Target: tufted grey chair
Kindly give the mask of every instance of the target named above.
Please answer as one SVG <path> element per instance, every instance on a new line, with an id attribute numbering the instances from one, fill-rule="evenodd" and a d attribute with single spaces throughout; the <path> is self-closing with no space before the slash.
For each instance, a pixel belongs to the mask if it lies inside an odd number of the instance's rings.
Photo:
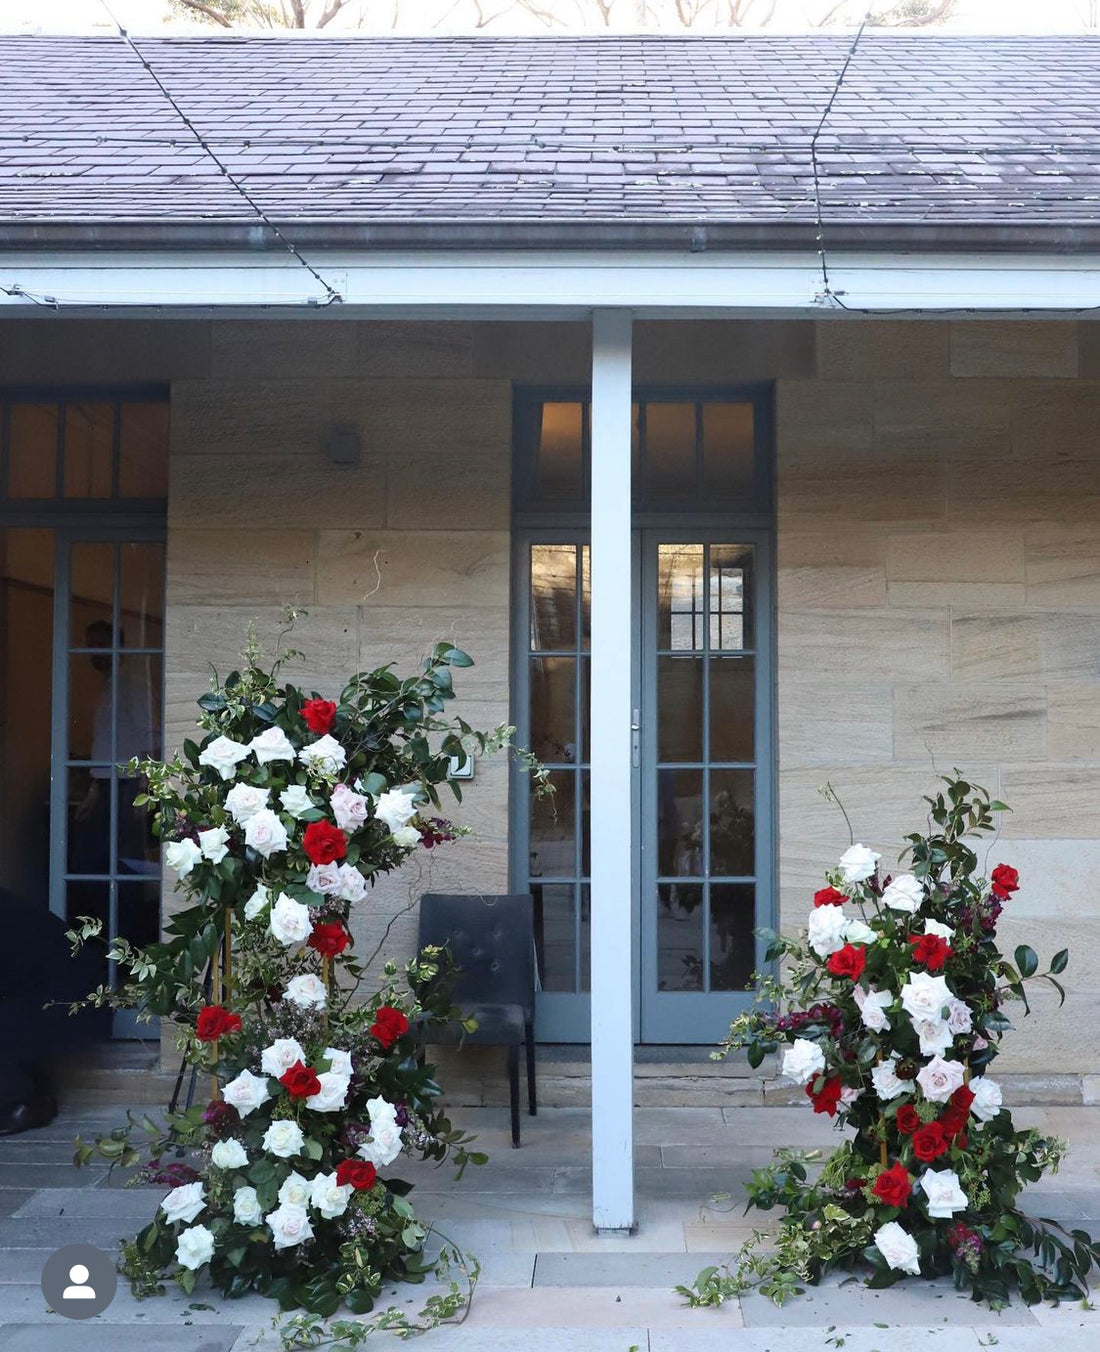
<path id="1" fill-rule="evenodd" d="M 531 895 L 464 895 L 426 894 L 421 898 L 419 917 L 419 945 L 447 946 L 458 972 L 453 998 L 456 1005 L 479 1025 L 473 1034 L 455 1034 L 454 1041 L 507 1047 L 513 1147 L 520 1146 L 519 1077 L 519 1050 L 522 1043 L 526 1048 L 529 1114 L 537 1115 L 534 1051 L 535 972 L 534 965 L 533 904 Z"/>

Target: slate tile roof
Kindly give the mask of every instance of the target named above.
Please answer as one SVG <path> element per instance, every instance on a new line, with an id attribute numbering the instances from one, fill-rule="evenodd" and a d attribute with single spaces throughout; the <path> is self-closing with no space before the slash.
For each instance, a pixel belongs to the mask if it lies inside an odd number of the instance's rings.
<path id="1" fill-rule="evenodd" d="M 494 39 L 141 38 L 139 46 L 203 136 L 275 219 L 325 222 L 813 222 L 810 141 L 850 45 L 850 37 Z M 863 38 L 818 145 L 823 213 L 831 223 L 1100 223 L 1100 38 L 967 38 L 893 35 Z M 130 50 L 118 38 L 0 37 L 0 222 L 249 221 L 252 213 L 194 140 Z"/>

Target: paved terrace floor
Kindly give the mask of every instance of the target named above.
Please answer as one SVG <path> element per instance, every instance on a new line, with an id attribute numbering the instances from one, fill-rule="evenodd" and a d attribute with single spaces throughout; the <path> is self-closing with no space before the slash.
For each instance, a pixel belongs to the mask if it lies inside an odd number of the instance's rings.
<path id="1" fill-rule="evenodd" d="M 1032 1352 L 1045 1342 L 1069 1352 L 1100 1348 L 1100 1315 L 1075 1306 L 1029 1309 L 1019 1304 L 998 1315 L 960 1297 L 945 1283 L 914 1282 L 880 1294 L 834 1281 L 778 1309 L 755 1295 L 716 1310 L 688 1310 L 670 1288 L 735 1249 L 753 1228 L 736 1199 L 750 1170 L 768 1162 L 773 1145 L 830 1146 L 829 1130 L 801 1108 L 640 1108 L 636 1116 L 640 1231 L 633 1237 L 598 1237 L 592 1231 L 588 1211 L 588 1115 L 581 1109 L 551 1109 L 523 1122 L 524 1146 L 510 1149 L 504 1111 L 484 1108 L 456 1114 L 491 1154 L 490 1163 L 455 1184 L 452 1169 L 414 1169 L 419 1213 L 483 1262 L 484 1274 L 469 1317 L 463 1327 L 441 1329 L 409 1345 L 379 1334 L 378 1348 L 409 1346 L 428 1352 L 720 1352 L 831 1352 L 955 1352 L 995 1346 L 1002 1352 Z M 225 1303 L 201 1287 L 190 1298 L 175 1290 L 164 1298 L 136 1302 L 123 1282 L 110 1309 L 89 1321 L 71 1322 L 49 1312 L 38 1284 L 43 1263 L 56 1246 L 82 1240 L 110 1250 L 145 1222 L 164 1191 L 123 1189 L 102 1170 L 71 1167 L 71 1137 L 117 1126 L 121 1116 L 103 1108 L 63 1114 L 51 1127 L 0 1141 L 0 1349 L 19 1352 L 276 1352 L 271 1303 L 257 1296 Z M 1100 1108 L 1031 1108 L 1016 1109 L 1016 1119 L 1068 1138 L 1072 1151 L 1061 1172 L 1026 1194 L 1032 1212 L 1100 1231 Z M 420 1307 L 426 1288 L 404 1288 L 386 1301 Z"/>

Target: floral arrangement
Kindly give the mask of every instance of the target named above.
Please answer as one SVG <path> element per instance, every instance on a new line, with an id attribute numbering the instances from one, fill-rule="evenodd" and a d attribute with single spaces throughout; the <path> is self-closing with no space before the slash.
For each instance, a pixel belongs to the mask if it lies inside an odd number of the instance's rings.
<path id="1" fill-rule="evenodd" d="M 1016 1205 L 1022 1187 L 1057 1167 L 1065 1146 L 1037 1131 L 1016 1129 L 990 1068 L 1011 1025 L 1006 1009 L 1013 1001 L 1029 1012 L 1026 983 L 1040 978 L 1065 995 L 1056 977 L 1067 967 L 1067 951 L 1057 952 L 1043 974 L 1034 950 L 1021 944 L 1010 961 L 997 946 L 998 919 L 1020 886 L 1016 870 L 1002 863 L 981 877 L 972 844 L 993 827 L 993 815 L 1008 809 L 955 772 L 943 791 L 928 799 L 929 832 L 906 837 L 910 872 L 883 877 L 879 854 L 858 843 L 847 850 L 815 896 L 806 927 L 793 939 L 764 930 L 768 960 L 783 960 L 782 979 L 760 980 L 760 1007 L 736 1020 L 718 1057 L 744 1047 L 752 1067 L 783 1044 L 782 1074 L 802 1087 L 811 1110 L 853 1130 L 827 1160 L 816 1181 L 809 1182 L 805 1158 L 786 1150 L 749 1185 L 749 1206 L 784 1206 L 777 1252 L 763 1256 L 759 1240 L 747 1246 L 733 1284 L 754 1278 L 777 1300 L 836 1267 L 870 1265 L 870 1287 L 885 1287 L 905 1276 L 953 1275 L 957 1287 L 1000 1307 L 1015 1289 L 1026 1302 L 1084 1296 L 1100 1249 L 1085 1232 L 1028 1219 Z M 711 1268 L 693 1294 L 696 1300 L 722 1297 L 722 1278 Z"/>
<path id="2" fill-rule="evenodd" d="M 242 668 L 199 699 L 204 736 L 168 763 L 144 762 L 130 767 L 146 777 L 156 825 L 186 904 L 168 919 L 165 940 L 138 951 L 116 939 L 109 954 L 125 976 L 113 992 L 101 988 L 92 998 L 175 1021 L 185 1062 L 214 1085 L 210 1102 L 169 1114 L 163 1126 L 146 1117 L 76 1150 L 79 1164 L 97 1155 L 138 1171 L 136 1181 L 170 1185 L 153 1219 L 122 1251 L 121 1267 L 140 1295 L 156 1291 L 167 1276 L 189 1293 L 204 1272 L 225 1297 L 261 1291 L 288 1308 L 328 1317 L 343 1302 L 356 1314 L 370 1309 L 386 1278 L 423 1279 L 426 1230 L 407 1199 L 411 1186 L 393 1173 L 401 1156 L 483 1163 L 438 1107 L 439 1088 L 419 1052 L 425 1025 L 458 1017 L 446 998 L 445 965 L 439 950 L 428 950 L 407 966 L 402 983 L 390 963 L 381 990 L 359 991 L 369 962 L 356 959 L 349 920 L 380 876 L 463 832 L 429 813 L 448 777 L 451 756 L 483 755 L 508 743 L 510 728 L 484 735 L 443 711 L 454 695 L 452 671 L 472 665 L 466 653 L 442 643 L 426 659 L 421 674 L 402 680 L 388 666 L 354 676 L 334 700 L 280 683 L 251 644 Z M 78 944 L 96 933 L 96 922 L 83 920 L 72 936 Z"/>

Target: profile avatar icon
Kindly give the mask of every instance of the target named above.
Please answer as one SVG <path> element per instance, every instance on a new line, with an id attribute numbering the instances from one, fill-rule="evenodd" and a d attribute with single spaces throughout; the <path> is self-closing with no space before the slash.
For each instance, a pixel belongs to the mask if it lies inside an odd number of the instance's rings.
<path id="1" fill-rule="evenodd" d="M 62 1299 L 83 1299 L 92 1300 L 96 1299 L 96 1293 L 93 1287 L 87 1284 L 90 1275 L 87 1267 L 77 1262 L 69 1269 L 69 1280 L 71 1284 L 66 1287 L 62 1294 Z"/>

